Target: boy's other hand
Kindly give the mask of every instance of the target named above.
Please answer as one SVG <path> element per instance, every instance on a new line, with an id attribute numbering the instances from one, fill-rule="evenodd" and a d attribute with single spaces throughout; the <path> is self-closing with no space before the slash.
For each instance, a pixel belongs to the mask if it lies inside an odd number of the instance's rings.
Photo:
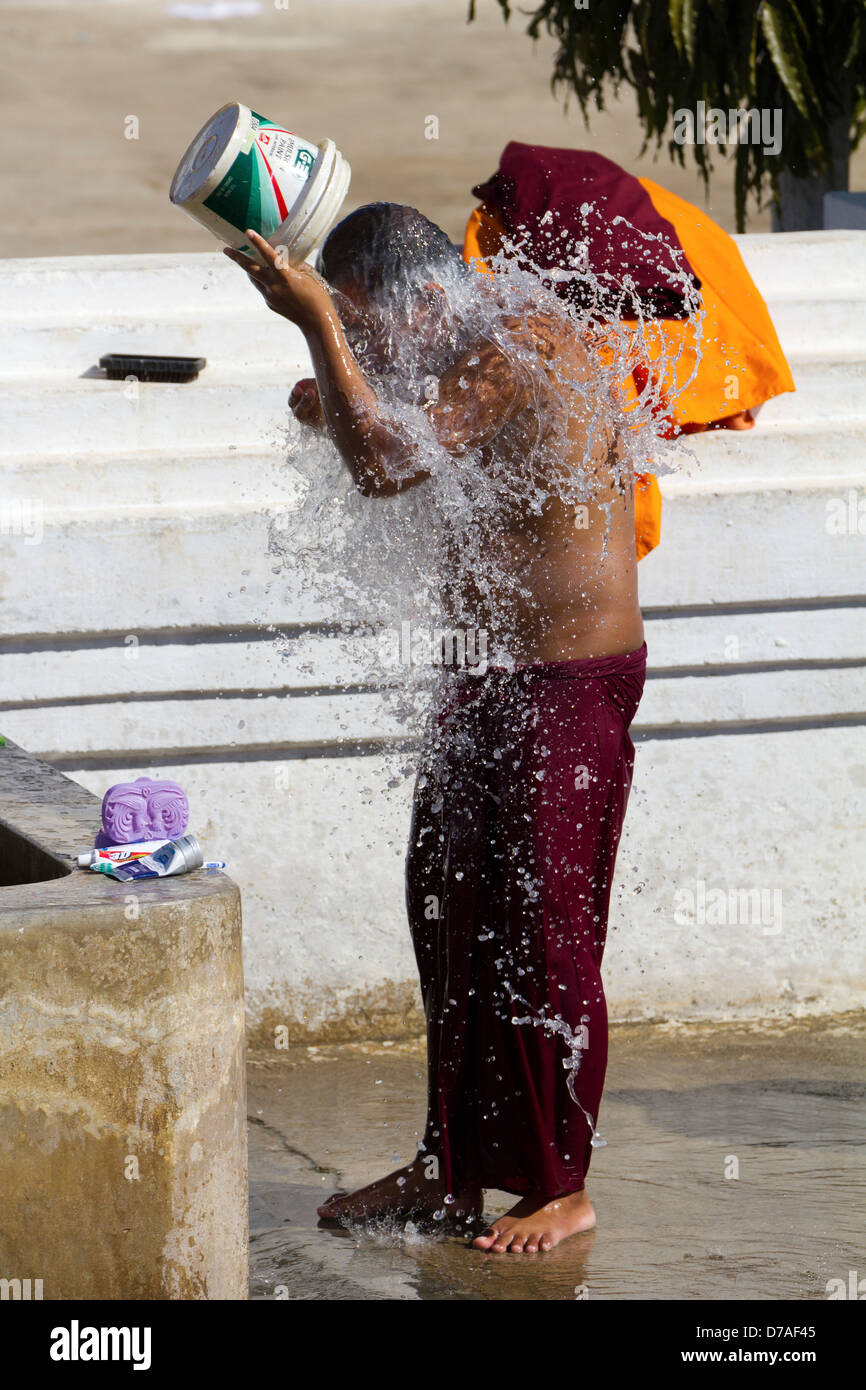
<path id="1" fill-rule="evenodd" d="M 289 261 L 284 246 L 276 249 L 254 231 L 249 228 L 244 234 L 266 262 L 263 266 L 251 260 L 249 256 L 232 248 L 224 247 L 224 253 L 244 270 L 271 309 L 293 322 L 305 332 L 317 328 L 333 307 L 326 282 L 306 263 L 293 264 Z"/>
<path id="2" fill-rule="evenodd" d="M 297 420 L 303 425 L 314 428 L 321 428 L 324 424 L 324 418 L 316 382 L 314 378 L 306 378 L 298 381 L 293 388 L 289 397 L 289 406 Z"/>

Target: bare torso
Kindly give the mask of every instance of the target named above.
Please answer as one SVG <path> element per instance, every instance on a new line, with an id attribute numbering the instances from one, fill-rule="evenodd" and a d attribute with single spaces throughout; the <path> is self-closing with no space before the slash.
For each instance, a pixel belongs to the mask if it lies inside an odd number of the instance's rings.
<path id="1" fill-rule="evenodd" d="M 496 576 L 494 593 L 488 594 L 456 556 L 452 573 L 461 576 L 454 591 L 444 596 L 450 612 L 471 616 L 473 627 L 487 634 L 487 649 L 506 649 L 516 662 L 556 661 L 625 653 L 639 648 L 645 638 L 638 600 L 634 522 L 633 475 L 619 464 L 619 445 L 610 428 L 598 430 L 598 439 L 590 443 L 584 403 L 578 392 L 563 397 L 563 379 L 579 384 L 593 368 L 589 353 L 574 333 L 565 333 L 548 317 L 539 315 L 527 320 L 519 335 L 530 332 L 541 359 L 557 363 L 549 394 L 537 383 L 518 412 L 480 453 L 485 468 L 517 474 L 531 453 L 536 482 L 550 494 L 537 515 L 518 496 L 495 515 L 479 515 L 475 541 L 490 558 L 483 577 Z M 584 505 L 568 505 L 552 474 L 558 469 L 579 470 L 587 481 Z M 540 435 L 546 435 L 544 447 L 537 448 Z"/>

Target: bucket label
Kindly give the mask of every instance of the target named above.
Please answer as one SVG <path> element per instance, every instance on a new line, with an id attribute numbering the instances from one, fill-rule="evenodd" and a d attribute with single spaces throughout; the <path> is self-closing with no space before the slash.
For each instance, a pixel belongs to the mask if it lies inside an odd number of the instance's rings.
<path id="1" fill-rule="evenodd" d="M 290 132 L 253 112 L 253 142 L 248 152 L 239 154 L 218 186 L 204 201 L 204 205 L 238 230 L 253 228 L 267 239 L 291 214 L 309 179 L 319 151 Z"/>

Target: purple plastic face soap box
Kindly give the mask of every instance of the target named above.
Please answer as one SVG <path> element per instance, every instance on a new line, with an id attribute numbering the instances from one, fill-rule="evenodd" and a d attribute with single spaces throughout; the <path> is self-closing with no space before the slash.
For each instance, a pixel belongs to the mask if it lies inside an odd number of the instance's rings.
<path id="1" fill-rule="evenodd" d="M 189 806 L 186 794 L 178 783 L 142 777 L 133 782 L 119 783 L 109 788 L 102 801 L 102 828 L 94 842 L 95 848 L 154 840 L 175 840 L 186 833 L 189 819 Z"/>

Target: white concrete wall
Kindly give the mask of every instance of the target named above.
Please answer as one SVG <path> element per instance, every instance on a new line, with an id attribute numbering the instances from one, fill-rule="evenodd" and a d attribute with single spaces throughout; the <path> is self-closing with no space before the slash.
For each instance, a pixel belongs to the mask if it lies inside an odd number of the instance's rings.
<path id="1" fill-rule="evenodd" d="M 374 692 L 347 694 L 356 655 L 318 626 L 333 615 L 273 576 L 266 543 L 270 520 L 286 499 L 280 464 L 288 390 L 309 368 L 301 336 L 262 307 L 242 278 L 216 254 L 0 262 L 0 352 L 4 427 L 0 439 L 0 730 L 96 790 L 141 772 L 175 776 L 190 790 L 194 826 L 244 889 L 249 1019 L 259 1033 L 284 1020 L 295 1037 L 392 1029 L 416 1020 L 413 965 L 404 921 L 402 866 L 411 788 L 382 758 L 382 736 L 393 732 Z M 866 601 L 863 589 L 866 506 L 866 233 L 744 236 L 740 247 L 773 312 L 799 391 L 765 406 L 752 433 L 705 435 L 694 443 L 701 465 L 664 479 L 663 545 L 640 564 L 651 674 L 636 724 L 637 774 L 620 861 L 606 970 L 613 1017 L 719 1017 L 860 1007 L 864 983 L 862 845 L 866 809 Z M 92 374 L 100 354 L 111 351 L 201 353 L 209 364 L 195 385 L 140 385 L 137 395 Z M 828 504 L 836 501 L 856 522 L 844 535 L 828 529 Z M 765 892 L 765 918 L 736 895 L 757 889 Z M 267 624 L 290 634 L 285 658 L 275 649 Z"/>

